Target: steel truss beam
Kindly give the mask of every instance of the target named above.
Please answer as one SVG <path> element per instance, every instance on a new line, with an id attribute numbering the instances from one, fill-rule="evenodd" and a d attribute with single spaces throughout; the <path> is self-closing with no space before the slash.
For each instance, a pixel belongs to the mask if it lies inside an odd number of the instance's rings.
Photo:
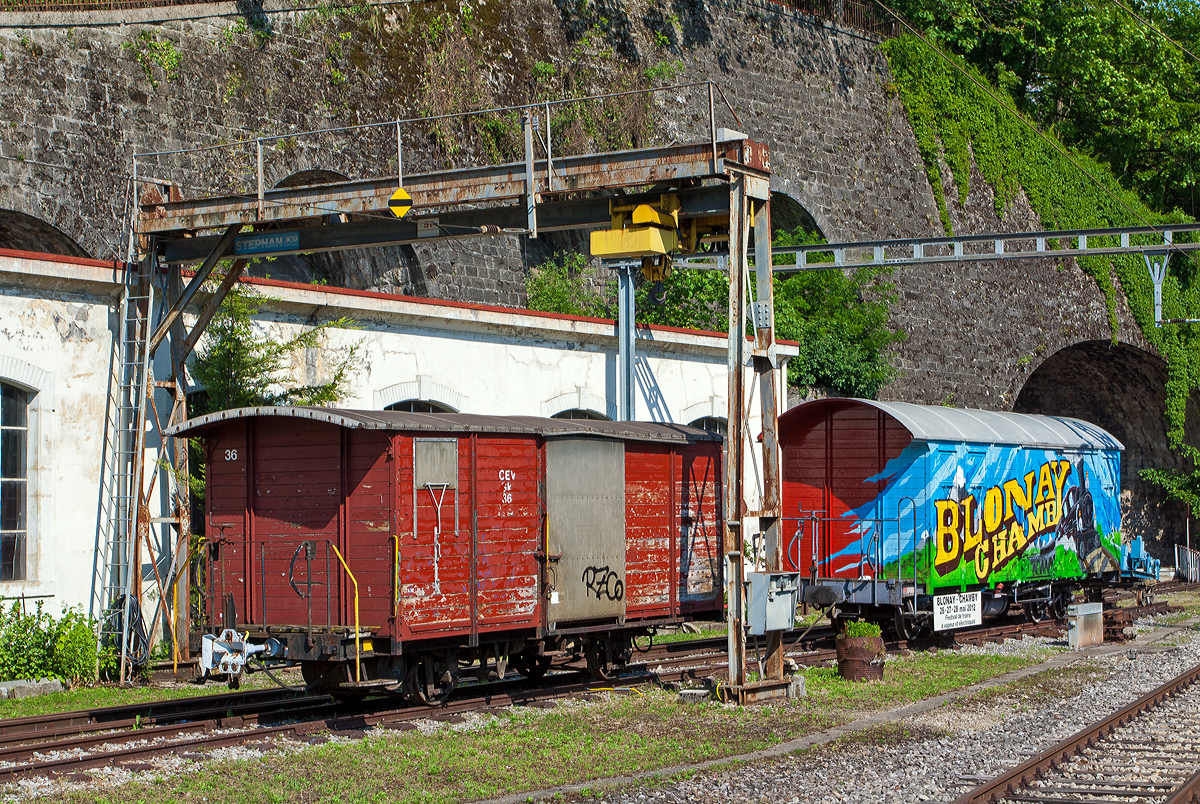
<path id="1" fill-rule="evenodd" d="M 775 248 L 773 255 L 795 254 L 797 265 L 774 265 L 775 273 L 878 266 L 900 267 L 937 264 L 1003 260 L 1139 254 L 1165 249 L 1178 252 L 1200 250 L 1200 243 L 1175 243 L 1175 236 L 1181 233 L 1200 232 L 1200 224 L 1173 224 L 1168 226 L 1002 233 L 947 237 L 851 242 Z M 833 262 L 812 262 L 812 254 L 832 255 Z"/>
<path id="2" fill-rule="evenodd" d="M 376 219 L 268 230 L 238 236 L 222 255 L 248 258 L 385 246 L 419 242 L 428 243 L 436 239 L 419 234 L 420 220 Z M 440 239 L 506 235 L 527 232 L 527 209 L 522 203 L 448 212 L 436 216 Z M 586 230 L 610 226 L 611 220 L 608 198 L 578 200 L 544 201 L 538 205 L 538 231 Z M 724 185 L 672 191 L 681 199 L 681 219 L 724 217 L 728 214 L 728 191 Z M 168 263 L 193 263 L 204 259 L 219 243 L 219 235 L 172 239 L 165 243 L 163 260 Z M 627 196 L 631 203 L 643 197 L 657 199 L 657 193 Z M 256 250 L 267 235 L 277 242 Z"/>
<path id="3" fill-rule="evenodd" d="M 139 226 L 141 235 L 180 236 L 200 230 L 240 224 L 286 223 L 324 215 L 363 214 L 390 215 L 387 201 L 397 188 L 397 179 L 391 178 L 267 190 L 260 199 L 248 194 L 146 204 L 140 206 Z M 714 166 L 712 143 L 677 145 L 641 150 L 556 158 L 552 166 L 556 193 L 612 190 L 704 178 L 719 178 L 725 174 L 724 159 L 737 159 L 745 139 L 717 143 L 718 157 Z M 525 162 L 405 176 L 404 188 L 412 197 L 414 208 L 432 208 L 507 201 L 526 197 L 529 173 Z M 542 203 L 537 199 L 538 229 L 542 227 Z M 529 219 L 523 206 L 521 227 L 525 228 Z"/>

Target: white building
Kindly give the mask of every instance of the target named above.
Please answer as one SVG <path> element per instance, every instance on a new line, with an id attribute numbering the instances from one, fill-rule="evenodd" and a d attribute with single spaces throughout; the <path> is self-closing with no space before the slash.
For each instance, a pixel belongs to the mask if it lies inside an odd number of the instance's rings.
<path id="1" fill-rule="evenodd" d="M 46 596 L 51 612 L 65 605 L 88 607 L 92 594 L 109 385 L 122 275 L 113 263 L 0 250 L 0 390 L 4 396 L 0 423 L 0 597 Z M 322 348 L 296 356 L 291 372 L 296 383 L 323 382 L 324 351 L 359 344 L 362 363 L 340 408 L 439 410 L 487 414 L 616 417 L 618 370 L 616 325 L 610 321 L 266 280 L 246 280 L 269 298 L 255 322 L 273 336 L 284 339 L 319 321 L 350 317 L 359 328 L 330 330 Z M 726 338 L 724 334 L 657 327 L 638 327 L 635 419 L 719 427 L 727 414 Z M 798 352 L 792 344 L 779 344 L 779 355 L 786 360 Z M 751 405 L 750 432 L 758 432 L 757 404 Z M 748 470 L 747 487 L 756 488 L 757 473 Z M 785 391 L 780 389 L 779 410 L 786 408 Z"/>

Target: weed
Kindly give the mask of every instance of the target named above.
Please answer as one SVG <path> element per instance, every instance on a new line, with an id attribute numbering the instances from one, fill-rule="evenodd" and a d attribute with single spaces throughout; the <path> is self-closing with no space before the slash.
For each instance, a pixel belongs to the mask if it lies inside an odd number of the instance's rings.
<path id="1" fill-rule="evenodd" d="M 156 87 L 159 82 L 155 77 L 153 67 L 157 65 L 162 71 L 167 81 L 174 81 L 178 76 L 182 57 L 174 42 L 168 39 L 158 39 L 155 33 L 145 29 L 135 40 L 123 43 L 122 49 L 134 54 L 136 60 L 142 67 L 152 87 Z"/>

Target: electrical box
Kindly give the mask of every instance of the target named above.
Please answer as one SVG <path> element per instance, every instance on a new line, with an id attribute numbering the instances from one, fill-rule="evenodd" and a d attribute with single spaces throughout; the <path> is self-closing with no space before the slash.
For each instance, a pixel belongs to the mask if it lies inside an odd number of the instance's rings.
<path id="1" fill-rule="evenodd" d="M 793 628 L 800 590 L 800 573 L 761 573 L 753 572 L 747 574 L 748 582 L 748 619 L 749 633 L 753 635 L 761 635 L 769 631 L 781 631 Z"/>

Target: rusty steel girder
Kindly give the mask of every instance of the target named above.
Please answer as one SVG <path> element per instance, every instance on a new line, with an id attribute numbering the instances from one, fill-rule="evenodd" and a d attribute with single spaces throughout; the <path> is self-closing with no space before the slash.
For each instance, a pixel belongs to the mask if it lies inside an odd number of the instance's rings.
<path id="1" fill-rule="evenodd" d="M 175 200 L 152 194 L 142 197 L 157 202 L 140 204 L 139 231 L 142 235 L 168 236 L 237 224 L 282 223 L 331 214 L 389 214 L 388 200 L 398 187 L 396 177 L 351 181 L 313 186 L 264 190 L 262 200 L 245 195 Z M 557 158 L 554 162 L 554 193 L 610 190 L 695 179 L 724 177 L 724 160 L 740 160 L 744 149 L 769 164 L 769 149 L 746 139 L 718 143 L 717 160 L 714 166 L 712 143 L 686 144 L 638 150 Z M 512 200 L 526 195 L 527 164 L 512 163 L 503 165 L 477 167 L 404 177 L 404 189 L 412 196 L 413 206 L 431 208 Z"/>

